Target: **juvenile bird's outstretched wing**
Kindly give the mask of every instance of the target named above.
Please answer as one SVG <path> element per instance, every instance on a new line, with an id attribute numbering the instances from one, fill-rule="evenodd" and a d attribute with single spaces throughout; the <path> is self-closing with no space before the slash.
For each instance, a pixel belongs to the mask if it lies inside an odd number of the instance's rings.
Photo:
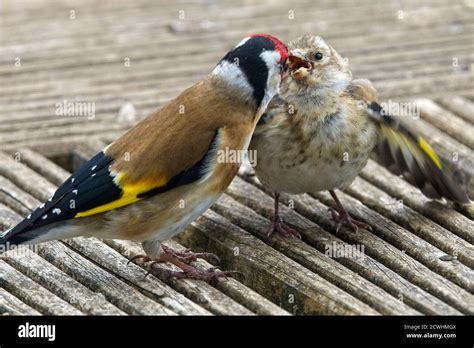
<path id="1" fill-rule="evenodd" d="M 425 195 L 431 198 L 439 198 L 443 197 L 455 202 L 463 204 L 471 202 L 465 190 L 446 170 L 440 158 L 424 138 L 410 130 L 391 116 L 385 113 L 377 102 L 376 91 L 369 80 L 353 80 L 349 90 L 351 94 L 366 104 L 367 111 L 372 118 L 379 126 L 379 139 L 377 149 L 378 158 L 388 169 L 397 174 L 401 174 L 411 183 L 419 187 Z"/>

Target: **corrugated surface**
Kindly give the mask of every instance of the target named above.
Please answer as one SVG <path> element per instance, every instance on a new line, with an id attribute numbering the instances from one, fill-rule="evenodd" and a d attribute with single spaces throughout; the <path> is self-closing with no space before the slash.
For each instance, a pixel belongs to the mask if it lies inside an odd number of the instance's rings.
<path id="1" fill-rule="evenodd" d="M 474 107 L 474 22 L 472 1 L 383 1 L 326 1 L 284 2 L 276 1 L 110 2 L 1 2 L 0 14 L 0 229 L 10 226 L 45 199 L 68 174 L 48 157 L 70 170 L 152 110 L 206 74 L 227 49 L 249 32 L 270 32 L 287 41 L 309 32 L 321 35 L 348 59 L 355 76 L 372 79 L 383 101 L 415 100 L 421 111 L 421 119 L 408 120 L 445 158 L 456 158 L 456 168 L 467 181 L 472 196 Z M 146 276 L 147 265 L 127 264 L 127 258 L 141 250 L 136 244 L 120 241 L 78 240 L 42 244 L 36 251 L 26 250 L 21 256 L 10 251 L 0 257 L 0 313 L 13 314 L 341 314 L 473 314 L 474 223 L 472 206 L 462 208 L 429 201 L 411 186 L 372 161 L 341 199 L 354 216 L 371 224 L 375 231 L 337 232 L 326 210 L 333 204 L 328 194 L 283 197 L 285 219 L 302 233 L 302 241 L 265 237 L 272 211 L 272 199 L 251 175 L 236 178 L 226 194 L 178 239 L 184 247 L 215 252 L 222 257 L 222 268 L 240 270 L 246 279 L 223 281 L 214 286 L 191 280 L 167 281 L 159 274 Z M 95 108 L 93 117 L 57 115 L 64 101 L 84 101 Z M 328 249 L 346 246 L 364 247 L 362 257 L 329 257 Z M 136 119 L 128 106 L 118 112 L 129 101 L 136 108 Z M 211 266 L 204 261 L 197 262 L 202 268 Z"/>

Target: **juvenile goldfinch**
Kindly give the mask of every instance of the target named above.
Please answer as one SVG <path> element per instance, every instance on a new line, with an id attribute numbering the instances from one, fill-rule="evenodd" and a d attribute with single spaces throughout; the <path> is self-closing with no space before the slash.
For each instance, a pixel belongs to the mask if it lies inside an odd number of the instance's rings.
<path id="1" fill-rule="evenodd" d="M 282 81 L 279 94 L 275 96 L 258 124 L 249 148 L 256 151 L 257 158 L 255 171 L 261 182 L 275 192 L 275 211 L 271 233 L 276 232 L 285 235 L 298 235 L 296 231 L 282 223 L 278 213 L 279 192 L 296 193 L 313 193 L 328 190 L 338 206 L 338 211 L 331 210 L 332 216 L 337 223 L 337 230 L 344 224 L 356 232 L 359 227 L 369 229 L 369 225 L 351 218 L 336 196 L 335 189 L 342 189 L 349 186 L 366 164 L 372 150 L 377 149 L 386 165 L 390 167 L 398 167 L 399 171 L 431 198 L 443 197 L 461 203 L 470 202 L 466 192 L 451 179 L 444 171 L 443 165 L 437 155 L 424 139 L 397 122 L 394 118 L 383 113 L 377 101 L 375 89 L 369 80 L 353 80 L 346 61 L 320 37 L 307 35 L 289 43 L 289 65 L 291 74 Z"/>
<path id="2" fill-rule="evenodd" d="M 64 182 L 49 200 L 41 205 L 16 226 L 0 234 L 0 245 L 32 244 L 58 239 L 64 239 L 80 236 L 92 236 L 102 238 L 141 241 L 146 255 L 139 255 L 148 261 L 171 262 L 184 272 L 173 272 L 173 276 L 209 280 L 228 273 L 200 272 L 187 263 L 202 254 L 179 253 L 163 247 L 162 242 L 181 232 L 183 228 L 204 213 L 228 186 L 236 174 L 240 164 L 218 158 L 219 153 L 242 152 L 246 150 L 256 125 L 272 97 L 278 92 L 284 63 L 287 58 L 287 48 L 279 39 L 266 34 L 256 34 L 245 38 L 222 58 L 211 73 L 161 108 L 155 111 L 95 156 Z"/>

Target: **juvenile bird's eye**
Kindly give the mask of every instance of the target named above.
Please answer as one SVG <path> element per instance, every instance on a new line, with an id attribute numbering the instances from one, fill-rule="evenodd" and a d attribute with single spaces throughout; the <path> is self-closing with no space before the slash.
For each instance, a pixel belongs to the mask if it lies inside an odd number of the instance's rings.
<path id="1" fill-rule="evenodd" d="M 315 60 L 321 60 L 323 58 L 323 54 L 319 52 L 315 53 L 314 56 Z"/>

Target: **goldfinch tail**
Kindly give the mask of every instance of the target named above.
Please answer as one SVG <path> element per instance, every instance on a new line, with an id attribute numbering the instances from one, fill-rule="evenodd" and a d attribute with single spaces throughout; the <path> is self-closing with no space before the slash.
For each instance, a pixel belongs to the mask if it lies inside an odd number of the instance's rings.
<path id="1" fill-rule="evenodd" d="M 0 232 L 0 254 L 1 254 L 9 249 L 8 236 L 8 235 L 11 230 L 12 229 L 9 229 L 3 232 Z"/>
<path id="2" fill-rule="evenodd" d="M 32 229 L 25 229 L 21 223 L 12 228 L 0 233 L 0 254 L 16 246 L 24 244 L 35 244 L 54 240 L 71 238 L 83 235 L 86 235 L 86 230 L 79 225 L 67 221 L 65 222 L 60 222 Z"/>
<path id="3" fill-rule="evenodd" d="M 5 231 L 0 233 L 0 253 L 11 249 L 12 247 L 23 244 L 33 244 L 36 242 L 32 242 L 44 233 L 44 229 L 40 229 L 24 231 L 19 231 L 16 226 Z"/>

